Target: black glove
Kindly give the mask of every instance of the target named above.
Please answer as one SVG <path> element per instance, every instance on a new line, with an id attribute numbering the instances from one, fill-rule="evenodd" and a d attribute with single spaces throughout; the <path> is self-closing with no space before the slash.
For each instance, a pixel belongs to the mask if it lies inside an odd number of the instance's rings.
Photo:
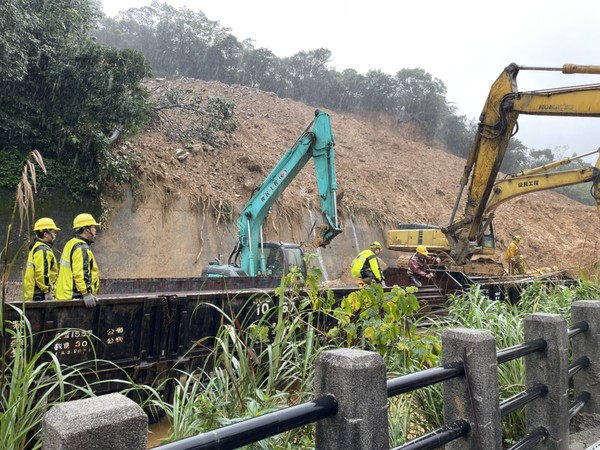
<path id="1" fill-rule="evenodd" d="M 87 293 L 83 296 L 83 300 L 87 308 L 93 308 L 95 307 L 97 303 L 96 298 L 92 293 Z"/>

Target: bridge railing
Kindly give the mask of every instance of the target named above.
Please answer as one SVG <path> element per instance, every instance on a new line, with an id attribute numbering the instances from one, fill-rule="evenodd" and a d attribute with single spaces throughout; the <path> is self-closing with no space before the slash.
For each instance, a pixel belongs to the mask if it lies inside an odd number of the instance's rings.
<path id="1" fill-rule="evenodd" d="M 316 362 L 315 384 L 316 400 L 161 446 L 161 450 L 231 449 L 240 447 L 309 423 L 316 423 L 315 449 L 389 449 L 387 398 L 443 382 L 445 427 L 427 433 L 393 450 L 415 450 L 432 449 L 444 446 L 446 450 L 465 449 L 502 449 L 501 417 L 525 407 L 527 434 L 511 449 L 550 448 L 560 450 L 569 448 L 569 421 L 581 413 L 600 417 L 600 385 L 597 381 L 600 368 L 600 301 L 578 301 L 573 303 L 571 313 L 573 325 L 568 329 L 566 321 L 561 315 L 535 313 L 526 318 L 524 323 L 525 343 L 497 352 L 494 337 L 487 331 L 456 328 L 446 330 L 442 337 L 442 366 L 387 380 L 385 364 L 379 354 L 360 350 L 342 349 L 323 352 Z M 499 398 L 498 365 L 517 358 L 524 358 L 525 374 L 525 390 L 508 399 Z M 572 383 L 573 401 L 569 397 L 569 379 Z M 569 365 L 569 353 L 573 354 L 573 362 Z"/>

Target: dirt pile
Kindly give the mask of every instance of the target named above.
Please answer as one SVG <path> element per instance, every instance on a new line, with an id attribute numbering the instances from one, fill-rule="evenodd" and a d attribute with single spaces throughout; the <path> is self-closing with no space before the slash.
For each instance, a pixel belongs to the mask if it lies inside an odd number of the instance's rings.
<path id="1" fill-rule="evenodd" d="M 203 208 L 224 219 L 233 219 L 283 154 L 295 141 L 312 119 L 315 108 L 289 99 L 280 99 L 273 94 L 242 86 L 194 80 L 167 81 L 155 79 L 147 82 L 153 96 L 173 87 L 204 96 L 218 96 L 234 101 L 239 125 L 238 130 L 218 147 L 197 142 L 187 148 L 167 138 L 164 128 L 156 125 L 123 146 L 122 151 L 135 151 L 140 157 L 140 192 L 147 188 L 160 189 L 166 202 L 175 197 L 189 198 L 191 207 Z M 411 123 L 398 125 L 389 117 L 351 115 L 329 111 L 336 141 L 339 209 L 343 219 L 361 217 L 383 232 L 401 222 L 412 222 L 436 225 L 447 225 L 453 207 L 465 161 L 448 153 L 434 143 L 427 142 L 417 126 Z M 495 226 L 499 249 L 505 249 L 514 233 L 523 237 L 521 245 L 530 267 L 558 267 L 571 270 L 596 262 L 600 223 L 595 208 L 583 205 L 554 192 L 548 191 L 524 196 L 500 206 L 496 213 Z M 317 202 L 315 175 L 311 167 L 302 171 L 272 210 L 270 227 L 282 221 L 291 225 L 306 211 L 307 202 Z"/>

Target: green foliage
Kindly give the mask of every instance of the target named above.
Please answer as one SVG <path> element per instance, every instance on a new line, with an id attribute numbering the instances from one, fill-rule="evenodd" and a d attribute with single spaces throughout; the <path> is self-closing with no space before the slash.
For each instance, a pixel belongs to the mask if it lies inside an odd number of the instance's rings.
<path id="1" fill-rule="evenodd" d="M 234 114 L 235 102 L 226 100 L 220 97 L 210 96 L 206 99 L 189 91 L 173 88 L 167 90 L 158 98 L 153 106 L 153 110 L 158 120 L 165 124 L 168 135 L 173 139 L 188 143 L 192 142 L 197 139 L 212 145 L 218 145 L 223 136 L 229 136 L 237 129 L 238 121 Z M 167 112 L 174 109 L 182 111 L 179 119 L 170 116 Z"/>
<path id="2" fill-rule="evenodd" d="M 26 74 L 30 57 L 28 50 L 30 43 L 37 43 L 39 42 L 35 35 L 35 31 L 39 24 L 38 17 L 25 7 L 26 0 L 15 0 L 0 3 L 0 29 L 3 31 L 0 34 L 0 52 L 3 56 L 0 60 L 0 78 L 3 80 L 18 80 L 23 78 Z"/>
<path id="3" fill-rule="evenodd" d="M 104 148 L 100 150 L 98 157 L 99 161 L 99 168 L 104 180 L 109 181 L 113 181 L 119 184 L 129 183 L 133 174 L 139 163 L 139 159 L 136 153 L 130 153 L 126 155 L 117 153 L 112 151 L 108 148 Z"/>
<path id="4" fill-rule="evenodd" d="M 100 194 L 103 180 L 111 176 L 115 165 L 99 163 L 117 137 L 137 132 L 148 120 L 147 92 L 140 86 L 140 80 L 150 74 L 149 66 L 140 51 L 120 50 L 99 45 L 92 40 L 89 33 L 99 15 L 97 2 L 90 0 L 58 0 L 51 2 L 36 0 L 28 2 L 9 2 L 10 17 L 6 20 L 31 19 L 23 25 L 27 39 L 15 40 L 9 36 L 0 38 L 0 46 L 10 47 L 12 53 L 19 57 L 18 68 L 5 79 L 0 95 L 0 149 L 17 154 L 36 148 L 48 159 L 59 160 L 63 166 L 76 169 L 82 183 L 70 181 L 68 187 L 75 185 L 75 194 L 88 190 L 85 186 L 92 185 L 96 195 Z M 10 184 L 10 180 L 0 179 L 0 185 Z"/>
<path id="5" fill-rule="evenodd" d="M 393 347 L 402 352 L 412 349 L 412 343 L 408 343 L 414 336 L 414 317 L 420 306 L 415 294 L 416 288 L 410 287 L 405 290 L 396 286 L 389 292 L 385 292 L 380 284 L 372 284 L 366 288 L 352 293 L 342 300 L 341 304 L 331 311 L 338 324 L 329 330 L 328 337 L 335 338 L 335 342 L 346 347 L 358 346 L 362 348 L 377 350 L 383 357 Z"/>
<path id="6" fill-rule="evenodd" d="M 91 197 L 97 197 L 99 193 L 98 180 L 100 168 L 89 168 L 79 160 L 64 161 L 56 158 L 44 157 L 44 163 L 48 173 L 38 173 L 36 177 L 38 194 L 54 191 L 68 191 L 76 202 Z M 21 179 L 21 169 L 25 160 L 25 156 L 19 152 L 0 151 L 0 187 L 13 189 Z M 131 164 L 132 167 L 127 166 L 123 169 L 108 166 L 104 167 L 102 173 L 109 177 L 113 172 L 118 174 L 119 170 L 132 169 L 135 165 Z"/>
<path id="7" fill-rule="evenodd" d="M 18 184 L 21 178 L 21 169 L 24 163 L 24 156 L 18 153 L 0 150 L 0 187 L 13 189 Z"/>
<path id="8" fill-rule="evenodd" d="M 63 368 L 53 351 L 54 344 L 72 329 L 60 332 L 40 349 L 35 347 L 30 324 L 22 310 L 15 308 L 19 314 L 19 320 L 12 322 L 5 328 L 6 338 L 3 342 L 10 342 L 10 347 L 2 349 L 2 372 L 0 380 L 0 438 L 5 449 L 38 449 L 42 447 L 40 436 L 42 419 L 48 408 L 56 404 L 67 401 L 75 395 L 92 396 L 92 390 L 83 377 L 83 365 L 77 365 Z"/>
<path id="9" fill-rule="evenodd" d="M 206 109 L 206 119 L 202 127 L 197 130 L 198 135 L 203 141 L 211 144 L 215 143 L 220 132 L 230 135 L 237 129 L 238 122 L 234 115 L 235 102 L 231 101 L 227 101 L 220 97 L 209 97 Z"/>

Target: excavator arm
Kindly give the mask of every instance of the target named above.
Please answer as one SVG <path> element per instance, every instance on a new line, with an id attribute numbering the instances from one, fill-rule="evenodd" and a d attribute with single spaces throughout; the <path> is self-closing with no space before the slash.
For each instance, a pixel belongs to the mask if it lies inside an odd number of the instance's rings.
<path id="1" fill-rule="evenodd" d="M 596 203 L 600 218 L 600 157 L 597 161 L 595 166 L 591 166 L 568 170 L 549 172 L 554 168 L 568 164 L 575 160 L 580 159 L 600 151 L 600 150 L 579 156 L 575 158 L 567 158 L 542 166 L 517 173 L 513 175 L 509 175 L 504 179 L 494 184 L 491 195 L 484 211 L 484 218 L 480 233 L 476 238 L 478 242 L 482 239 L 484 231 L 492 221 L 495 209 L 501 204 L 516 197 L 529 193 L 584 183 L 591 182 L 591 193 Z"/>
<path id="2" fill-rule="evenodd" d="M 600 206 L 600 157 L 595 166 L 591 166 L 568 170 L 553 172 L 549 172 L 552 168 L 571 162 L 576 158 L 566 158 L 566 159 L 532 169 L 513 175 L 508 176 L 504 179 L 494 184 L 491 195 L 484 212 L 484 216 L 491 214 L 498 206 L 506 201 L 521 195 L 533 192 L 588 182 L 592 181 L 592 194 L 598 206 Z M 578 158 L 582 158 L 590 154 L 578 156 Z"/>
<path id="3" fill-rule="evenodd" d="M 450 256 L 459 264 L 464 264 L 478 249 L 477 239 L 483 235 L 486 225 L 485 212 L 510 140 L 517 126 L 517 120 L 520 114 L 559 116 L 571 116 L 596 117 L 600 116 L 600 84 L 570 87 L 524 92 L 518 92 L 516 78 L 520 70 L 561 70 L 565 73 L 577 73 L 600 74 L 600 66 L 563 65 L 562 69 L 526 67 L 510 64 L 493 84 L 481 115 L 477 134 L 470 151 L 461 179 L 459 191 L 448 227 L 442 229 L 450 244 Z M 455 220 L 456 214 L 464 188 L 469 185 L 464 214 L 460 220 Z"/>
<path id="4" fill-rule="evenodd" d="M 327 113 L 317 110 L 314 118 L 292 147 L 288 149 L 243 209 L 238 221 L 238 243 L 237 247 L 241 261 L 241 268 L 250 276 L 256 276 L 259 272 L 264 274 L 266 270 L 264 256 L 260 249 L 262 242 L 262 224 L 271 207 L 311 158 L 314 160 L 323 224 L 317 228 L 316 246 L 325 246 L 342 231 L 338 220 L 336 198 L 337 187 L 335 165 L 335 141 L 331 127 L 330 117 Z"/>
<path id="5" fill-rule="evenodd" d="M 447 253 L 452 264 L 460 266 L 466 264 L 473 255 L 493 254 L 495 248 L 492 224 L 493 212 L 498 205 L 511 198 L 529 192 L 588 181 L 593 181 L 593 194 L 598 204 L 598 167 L 574 171 L 565 171 L 558 175 L 549 172 L 539 176 L 550 168 L 538 168 L 495 183 L 511 138 L 518 130 L 517 121 L 520 114 L 534 115 L 596 117 L 600 116 L 600 84 L 568 87 L 522 92 L 518 92 L 516 79 L 520 70 L 561 71 L 565 74 L 600 74 L 600 66 L 584 66 L 568 64 L 558 68 L 530 67 L 509 64 L 493 84 L 481 114 L 477 132 L 468 156 L 460 181 L 458 194 L 447 227 L 437 227 L 418 224 L 400 224 L 397 230 L 389 230 L 387 234 L 387 249 L 404 251 L 415 251 L 417 245 L 426 245 L 430 250 Z M 457 218 L 458 206 L 463 203 L 463 193 L 468 186 L 463 215 Z M 553 167 L 563 164 L 557 161 Z"/>

